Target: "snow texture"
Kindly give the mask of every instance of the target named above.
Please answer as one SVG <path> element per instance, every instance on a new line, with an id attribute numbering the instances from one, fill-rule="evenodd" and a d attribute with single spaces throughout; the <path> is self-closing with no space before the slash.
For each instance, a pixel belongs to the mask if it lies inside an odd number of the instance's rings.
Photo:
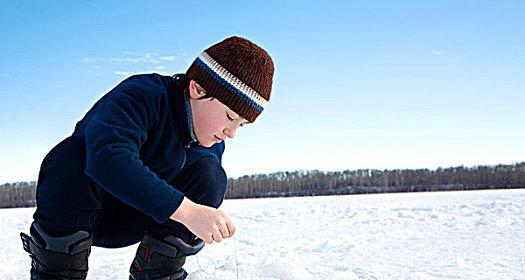
<path id="1" fill-rule="evenodd" d="M 206 246 L 198 255 L 188 257 L 185 268 L 190 274 L 188 280 L 219 279 L 307 280 L 315 279 L 525 279 L 525 190 L 493 190 L 481 191 L 418 193 L 259 199 L 225 200 L 221 209 L 230 215 L 237 227 L 237 234 L 232 238 Z M 30 258 L 22 249 L 19 232 L 27 232 L 35 208 L 0 210 L 0 265 L 0 279 L 29 279 Z M 128 269 L 137 247 L 136 245 L 114 250 L 94 247 L 90 257 L 88 279 L 128 279 Z"/>

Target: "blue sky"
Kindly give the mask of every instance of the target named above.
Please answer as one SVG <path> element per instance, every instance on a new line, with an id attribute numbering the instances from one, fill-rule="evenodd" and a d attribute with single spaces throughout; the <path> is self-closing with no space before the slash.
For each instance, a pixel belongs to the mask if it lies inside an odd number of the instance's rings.
<path id="1" fill-rule="evenodd" d="M 185 71 L 197 55 L 207 47 L 231 35 L 244 36 L 265 48 L 273 58 L 276 68 L 273 91 L 269 106 L 254 125 L 239 130 L 236 138 L 228 142 L 223 162 L 229 176 L 234 177 L 253 173 L 305 169 L 334 170 L 365 168 L 433 168 L 445 166 L 509 163 L 525 160 L 524 106 L 525 102 L 525 1 L 178 1 L 1 1 L 0 6 L 0 177 L 0 183 L 37 179 L 40 163 L 50 149 L 73 131 L 74 126 L 97 99 L 130 74 L 153 72 L 169 75 Z"/>

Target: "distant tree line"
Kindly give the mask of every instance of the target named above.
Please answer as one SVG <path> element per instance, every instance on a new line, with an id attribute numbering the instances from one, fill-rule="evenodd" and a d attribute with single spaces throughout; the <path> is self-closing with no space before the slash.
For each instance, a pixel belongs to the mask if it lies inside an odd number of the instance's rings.
<path id="1" fill-rule="evenodd" d="M 517 188 L 525 188 L 525 162 L 511 165 L 507 165 L 439 168 L 435 170 L 423 169 L 406 169 L 386 170 L 366 169 L 325 172 L 316 170 L 287 172 L 279 172 L 268 174 L 247 175 L 236 179 L 229 179 L 229 189 L 225 198 L 279 197 L 286 196 L 332 195 L 401 192 L 460 190 Z"/>
<path id="2" fill-rule="evenodd" d="M 22 182 L 8 183 L 0 185 L 0 208 L 28 207 L 36 206 L 36 202 L 35 198 L 36 192 L 36 181 L 32 181 L 30 182 Z"/>
<path id="3" fill-rule="evenodd" d="M 435 170 L 423 169 L 404 169 L 388 170 L 366 169 L 329 172 L 315 170 L 286 172 L 277 172 L 269 174 L 260 174 L 248 175 L 237 178 L 229 178 L 226 198 L 230 199 L 245 198 L 272 197 L 331 195 L 402 192 L 433 191 L 489 189 L 525 188 L 525 162 L 507 165 L 439 168 Z M 37 182 L 25 182 L 7 183 L 0 186 L 0 208 L 21 207 L 32 207 L 36 205 L 35 196 Z"/>

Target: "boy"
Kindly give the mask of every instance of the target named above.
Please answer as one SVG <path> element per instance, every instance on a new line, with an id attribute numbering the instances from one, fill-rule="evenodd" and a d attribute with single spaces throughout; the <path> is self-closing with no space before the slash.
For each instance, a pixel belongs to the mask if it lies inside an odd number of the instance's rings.
<path id="1" fill-rule="evenodd" d="M 206 243 L 218 242 L 235 234 L 235 226 L 225 213 L 217 209 L 223 201 L 228 179 L 221 164 L 225 138 L 234 138 L 238 127 L 255 121 L 269 100 L 274 70 L 273 62 L 267 52 L 247 39 L 230 37 L 206 49 L 192 64 L 185 74 L 178 74 L 172 77 L 155 74 L 135 75 L 123 81 L 100 99 L 76 125 L 73 134 L 60 142 L 44 158 L 39 173 L 37 193 L 37 205 L 29 236 L 21 232 L 24 249 L 32 256 L 31 279 L 85 279 L 88 271 L 88 258 L 92 246 L 115 248 L 131 245 L 141 241 L 130 269 L 130 279 L 186 279 L 187 273 L 182 267 L 187 256 L 197 254 Z"/>

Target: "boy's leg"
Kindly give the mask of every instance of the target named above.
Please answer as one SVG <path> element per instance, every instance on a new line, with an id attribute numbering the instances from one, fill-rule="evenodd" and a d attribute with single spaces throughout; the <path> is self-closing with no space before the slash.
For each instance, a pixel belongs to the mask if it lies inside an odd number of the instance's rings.
<path id="1" fill-rule="evenodd" d="M 150 219 L 147 231 L 138 249 L 130 270 L 130 279 L 185 279 L 187 273 L 182 267 L 187 256 L 197 254 L 203 247 L 205 242 L 198 238 L 182 224 L 172 220 L 159 224 Z M 216 159 L 209 157 L 203 157 L 191 165 L 170 184 L 184 193 L 186 197 L 194 202 L 216 208 L 222 204 L 227 186 L 227 178 L 224 170 Z"/>
<path id="2" fill-rule="evenodd" d="M 43 162 L 40 170 L 36 194 L 37 206 L 30 229 L 30 236 L 23 233 L 21 235 L 24 248 L 31 256 L 31 279 L 85 279 L 88 268 L 87 262 L 93 239 L 93 229 L 99 218 L 101 205 L 101 190 L 82 173 L 84 161 L 82 150 L 82 142 L 80 138 L 68 137 L 54 147 L 46 157 Z"/>
<path id="3" fill-rule="evenodd" d="M 132 245 L 141 241 L 144 235 L 146 228 L 146 224 L 149 217 L 145 214 L 121 201 L 109 193 L 103 190 L 102 201 L 102 210 L 98 224 L 95 226 L 93 240 L 93 246 L 108 248 L 120 248 Z"/>

